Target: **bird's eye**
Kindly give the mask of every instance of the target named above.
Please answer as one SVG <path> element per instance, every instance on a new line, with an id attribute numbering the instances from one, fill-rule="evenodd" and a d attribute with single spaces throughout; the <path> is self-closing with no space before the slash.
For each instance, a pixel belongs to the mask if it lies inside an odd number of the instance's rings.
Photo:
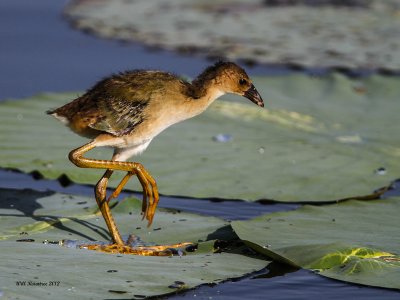
<path id="1" fill-rule="evenodd" d="M 246 85 L 247 84 L 247 80 L 242 78 L 239 80 L 239 84 L 242 85 Z"/>

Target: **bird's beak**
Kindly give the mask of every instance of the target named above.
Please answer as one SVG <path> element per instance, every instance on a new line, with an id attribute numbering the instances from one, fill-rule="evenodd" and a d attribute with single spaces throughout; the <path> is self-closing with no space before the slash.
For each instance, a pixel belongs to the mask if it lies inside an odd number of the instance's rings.
<path id="1" fill-rule="evenodd" d="M 254 85 L 252 84 L 249 89 L 245 92 L 243 96 L 247 98 L 251 101 L 257 105 L 261 107 L 264 107 L 264 103 L 262 98 L 258 91 L 256 89 Z"/>

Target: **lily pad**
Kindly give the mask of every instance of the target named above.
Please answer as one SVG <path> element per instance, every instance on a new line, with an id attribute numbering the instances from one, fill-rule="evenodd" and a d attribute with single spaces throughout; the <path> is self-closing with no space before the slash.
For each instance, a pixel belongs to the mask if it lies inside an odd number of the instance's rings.
<path id="1" fill-rule="evenodd" d="M 59 245 L 43 244 L 44 240 L 52 241 L 64 239 L 73 240 L 110 240 L 102 217 L 95 213 L 94 200 L 90 198 L 28 190 L 21 191 L 0 189 L 0 271 L 0 288 L 6 297 L 53 299 L 61 299 L 77 295 L 81 298 L 111 298 L 126 299 L 162 295 L 208 283 L 217 283 L 230 278 L 240 277 L 248 273 L 264 268 L 269 262 L 260 257 L 241 255 L 239 248 L 232 248 L 229 252 L 213 253 L 214 239 L 230 239 L 235 236 L 230 228 L 220 219 L 175 211 L 162 209 L 158 211 L 152 228 L 147 228 L 137 215 L 140 211 L 140 201 L 135 199 L 126 199 L 112 211 L 122 233 L 139 235 L 143 241 L 160 244 L 186 241 L 195 242 L 201 241 L 198 250 L 183 256 L 161 257 L 152 257 L 109 254 L 81 249 L 60 247 Z"/>
<path id="2" fill-rule="evenodd" d="M 399 1 L 362 0 L 362 5 L 352 7 L 340 6 L 317 6 L 314 1 L 308 1 L 311 5 L 288 5 L 273 7 L 269 6 L 266 1 L 255 0 L 239 1 L 214 0 L 210 1 L 167 0 L 152 2 L 143 0 L 135 1 L 109 1 L 105 0 L 89 1 L 74 1 L 66 9 L 65 13 L 73 25 L 79 29 L 104 37 L 127 41 L 139 41 L 147 45 L 186 52 L 196 51 L 204 55 L 226 57 L 232 59 L 244 59 L 254 62 L 321 67 L 343 67 L 350 68 L 400 70 L 400 34 Z"/>
<path id="3" fill-rule="evenodd" d="M 249 221 L 235 221 L 231 224 L 238 236 L 257 251 L 284 262 L 300 267 L 313 270 L 324 276 L 340 280 L 361 284 L 380 287 L 400 289 L 400 237 L 398 233 L 398 218 L 400 211 L 400 197 L 395 197 L 382 200 L 363 202 L 354 200 L 332 205 L 319 206 L 319 207 L 308 205 L 294 211 L 264 215 Z"/>
<path id="4" fill-rule="evenodd" d="M 206 112 L 197 117 L 173 126 L 158 136 L 142 156 L 131 159 L 142 162 L 156 179 L 162 194 L 206 198 L 242 199 L 247 200 L 271 199 L 291 202 L 328 201 L 369 195 L 375 190 L 388 185 L 400 176 L 400 139 L 398 132 L 400 103 L 397 98 L 400 93 L 400 78 L 375 76 L 357 80 L 334 74 L 329 76 L 318 78 L 301 75 L 255 78 L 255 84 L 265 99 L 267 109 L 261 109 L 243 99 L 230 97 L 230 101 L 217 100 Z M 79 169 L 67 159 L 68 152 L 88 141 L 70 132 L 59 122 L 44 113 L 47 109 L 59 106 L 73 99 L 77 94 L 60 94 L 43 94 L 25 100 L 0 102 L 0 116 L 2 123 L 0 130 L 0 167 L 16 168 L 25 172 L 39 171 L 44 177 L 54 179 L 65 173 L 73 182 L 95 184 L 104 170 Z M 89 152 L 90 156 L 108 159 L 113 155 L 110 149 L 101 148 L 96 152 Z M 231 138 L 224 142 L 218 142 L 214 137 L 222 133 Z M 141 188 L 134 178 L 127 188 Z M 111 185 L 116 185 L 121 177 L 113 176 Z"/>

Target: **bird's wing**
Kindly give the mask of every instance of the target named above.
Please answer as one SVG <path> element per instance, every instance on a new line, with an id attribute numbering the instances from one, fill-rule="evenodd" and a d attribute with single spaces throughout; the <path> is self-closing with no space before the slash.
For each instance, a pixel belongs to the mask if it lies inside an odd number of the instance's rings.
<path id="1" fill-rule="evenodd" d="M 138 72 L 129 72 L 109 78 L 101 82 L 91 90 L 94 94 L 90 95 L 90 98 L 96 99 L 99 118 L 88 126 L 94 129 L 108 132 L 117 136 L 121 136 L 129 133 L 133 130 L 146 119 L 147 108 L 153 98 L 162 98 L 165 93 L 166 87 L 170 82 L 180 82 L 176 77 L 170 74 L 161 72 L 140 71 Z"/>
<path id="2" fill-rule="evenodd" d="M 153 93 L 156 88 L 154 87 L 148 88 L 146 83 L 142 82 L 130 83 L 125 80 L 121 80 L 118 78 L 111 78 L 101 82 L 87 93 L 90 99 L 95 99 L 96 104 L 97 116 L 95 122 L 91 122 L 88 126 L 94 129 L 107 132 L 117 136 L 121 136 L 130 133 L 137 126 L 145 120 L 145 110 L 149 103 Z"/>
<path id="3" fill-rule="evenodd" d="M 148 99 L 140 99 L 128 100 L 124 99 L 107 97 L 106 99 L 102 99 L 97 103 L 100 116 L 95 122 L 89 125 L 91 128 L 102 131 L 108 132 L 117 136 L 121 136 L 129 133 L 137 126 L 145 120 L 144 109 L 147 107 Z"/>

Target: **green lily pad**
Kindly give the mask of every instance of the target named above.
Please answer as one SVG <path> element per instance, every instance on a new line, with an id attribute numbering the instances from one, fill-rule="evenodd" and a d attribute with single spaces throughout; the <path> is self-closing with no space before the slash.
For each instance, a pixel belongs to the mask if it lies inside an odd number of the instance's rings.
<path id="1" fill-rule="evenodd" d="M 135 199 L 126 199 L 112 210 L 121 233 L 138 235 L 146 242 L 161 244 L 187 241 L 196 243 L 201 240 L 198 250 L 183 256 L 163 257 L 151 257 L 110 254 L 41 243 L 45 240 L 56 241 L 64 239 L 89 241 L 94 240 L 109 240 L 105 224 L 101 216 L 95 213 L 94 200 L 90 198 L 28 190 L 21 191 L 0 189 L 0 285 L 0 289 L 7 298 L 26 298 L 61 299 L 77 295 L 81 298 L 111 298 L 126 299 L 162 295 L 208 283 L 217 283 L 230 278 L 240 277 L 248 273 L 264 268 L 269 262 L 260 257 L 239 254 L 241 249 L 233 249 L 228 252 L 213 253 L 214 239 L 230 239 L 234 237 L 232 230 L 220 219 L 164 209 L 158 210 L 153 227 L 149 228 L 139 219 L 140 201 Z M 34 242 L 21 242 L 30 238 Z"/>
<path id="2" fill-rule="evenodd" d="M 400 176 L 400 139 L 398 134 L 400 79 L 396 77 L 372 76 L 368 78 L 353 80 L 337 74 L 320 78 L 297 75 L 279 77 L 254 78 L 255 84 L 265 100 L 267 109 L 261 109 L 241 98 L 230 97 L 230 101 L 217 100 L 206 112 L 197 117 L 173 126 L 158 136 L 142 156 L 131 159 L 143 163 L 156 179 L 162 194 L 206 198 L 242 199 L 247 200 L 270 199 L 295 202 L 326 201 L 369 195 L 375 190 L 388 185 Z M 70 150 L 88 142 L 71 132 L 59 122 L 44 113 L 47 109 L 60 106 L 78 95 L 77 94 L 43 94 L 25 100 L 0 102 L 0 117 L 3 121 L 0 127 L 0 166 L 19 169 L 25 172 L 39 171 L 44 177 L 54 179 L 64 174 L 77 183 L 95 184 L 104 170 L 79 169 L 66 158 Z M 112 154 L 111 149 L 101 148 L 96 152 L 89 152 L 89 156 L 109 159 Z M 222 133 L 231 135 L 232 139 L 225 142 L 218 142 L 212 138 Z M 133 178 L 126 188 L 142 188 Z M 116 185 L 121 177 L 113 176 L 111 185 Z"/>
<path id="3" fill-rule="evenodd" d="M 308 205 L 294 211 L 264 215 L 249 221 L 234 221 L 231 225 L 238 236 L 256 250 L 271 257 L 299 267 L 314 270 L 319 274 L 328 277 L 349 282 L 380 287 L 400 289 L 400 240 L 398 232 L 398 218 L 400 211 L 400 197 L 364 202 L 354 200 L 336 204 L 316 207 Z"/>
<path id="4" fill-rule="evenodd" d="M 65 13 L 76 28 L 104 37 L 128 41 L 139 41 L 147 45 L 186 52 L 196 51 L 204 55 L 226 57 L 232 59 L 246 59 L 252 62 L 283 64 L 292 64 L 304 66 L 360 68 L 365 69 L 384 68 L 390 70 L 400 70 L 400 39 L 399 34 L 400 20 L 399 16 L 400 6 L 398 1 L 381 1 L 377 0 L 359 1 L 361 7 L 317 6 L 314 1 L 307 5 L 288 5 L 277 7 L 268 6 L 265 1 L 256 0 L 238 1 L 215 0 L 209 1 L 168 0 L 152 2 L 143 0 L 133 1 L 116 1 L 98 0 L 94 2 L 86 0 L 74 2 L 67 6 Z"/>

